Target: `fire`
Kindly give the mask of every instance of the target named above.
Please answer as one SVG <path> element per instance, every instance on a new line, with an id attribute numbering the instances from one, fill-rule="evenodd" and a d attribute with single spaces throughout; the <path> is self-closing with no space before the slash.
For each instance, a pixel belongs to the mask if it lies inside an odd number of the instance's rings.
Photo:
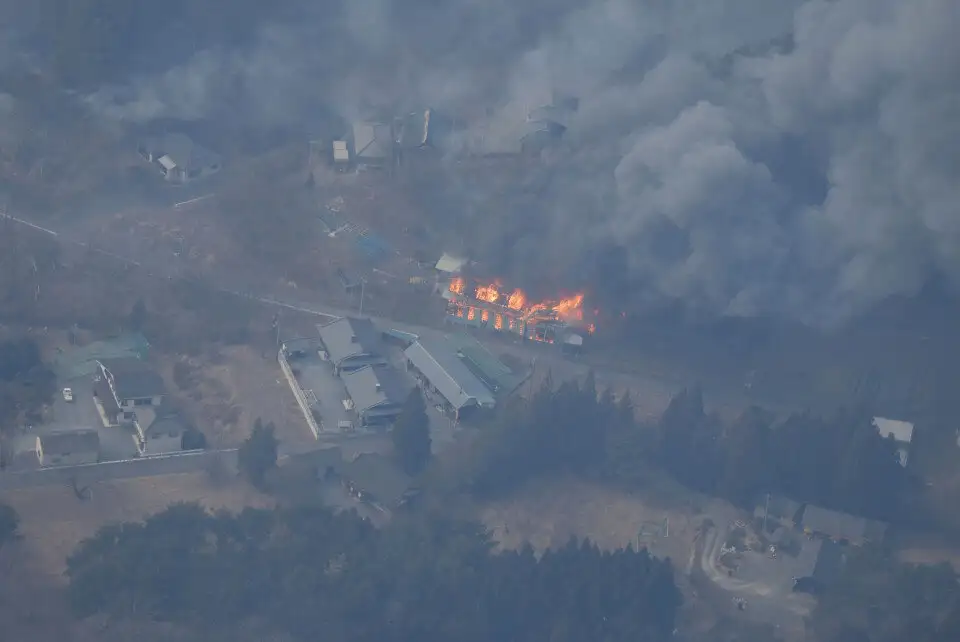
<path id="1" fill-rule="evenodd" d="M 495 319 L 494 325 L 495 329 L 499 330 L 503 330 L 503 323 L 504 319 L 502 314 L 496 314 Z"/>
<path id="2" fill-rule="evenodd" d="M 463 295 L 465 287 L 465 280 L 461 277 L 457 277 L 452 279 L 449 285 L 449 290 L 454 293 Z"/>
<path id="3" fill-rule="evenodd" d="M 468 309 L 467 318 L 469 320 L 474 320 L 476 315 L 477 308 L 471 307 Z"/>
<path id="4" fill-rule="evenodd" d="M 523 291 L 519 289 L 515 289 L 510 295 L 508 299 L 507 306 L 514 310 L 522 310 L 526 302 L 526 296 Z"/>
<path id="5" fill-rule="evenodd" d="M 575 296 L 561 300 L 552 306 L 552 308 L 562 320 L 582 320 L 583 316 L 582 310 L 583 294 L 577 294 Z"/>
<path id="6" fill-rule="evenodd" d="M 488 322 L 489 318 L 489 310 L 483 309 L 481 315 L 481 321 L 484 322 Z"/>
<path id="7" fill-rule="evenodd" d="M 475 298 L 478 300 L 496 304 L 500 297 L 500 293 L 495 283 L 483 286 L 478 286 L 475 292 Z"/>

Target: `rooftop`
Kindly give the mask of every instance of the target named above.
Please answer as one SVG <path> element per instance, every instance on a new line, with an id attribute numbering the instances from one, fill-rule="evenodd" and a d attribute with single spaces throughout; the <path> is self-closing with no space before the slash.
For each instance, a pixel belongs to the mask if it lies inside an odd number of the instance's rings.
<path id="1" fill-rule="evenodd" d="M 489 390 L 495 393 L 510 393 L 523 382 L 523 377 L 516 374 L 477 340 L 467 334 L 456 334 L 449 337 L 450 342 L 456 349 L 463 362 L 471 372 L 479 378 Z"/>
<path id="2" fill-rule="evenodd" d="M 354 158 L 365 160 L 384 160 L 389 158 L 392 152 L 392 138 L 390 127 L 384 124 L 364 122 L 358 122 L 353 125 Z"/>
<path id="3" fill-rule="evenodd" d="M 824 508 L 816 505 L 808 504 L 803 511 L 801 522 L 802 527 L 806 530 L 825 535 L 833 539 L 849 541 L 853 543 L 858 543 L 866 540 L 873 541 L 879 541 L 883 536 L 887 525 L 877 521 L 854 516 L 849 514 Z"/>
<path id="4" fill-rule="evenodd" d="M 467 366 L 458 354 L 457 347 L 445 338 L 422 338 L 406 349 L 405 355 L 414 365 L 440 392 L 447 401 L 457 409 L 464 407 L 472 400 L 482 406 L 495 406 L 495 399 L 492 393 L 485 385 Z"/>
<path id="5" fill-rule="evenodd" d="M 199 145 L 183 133 L 169 133 L 148 138 L 141 144 L 155 156 L 166 156 L 172 161 L 174 165 L 185 169 L 205 167 L 221 163 L 221 159 L 218 154 Z"/>
<path id="6" fill-rule="evenodd" d="M 435 269 L 441 272 L 452 274 L 459 273 L 467 263 L 467 260 L 460 257 L 444 253 L 436 263 Z"/>
<path id="7" fill-rule="evenodd" d="M 355 409 L 360 412 L 386 404 L 402 405 L 409 393 L 410 389 L 391 366 L 367 366 L 349 373 L 344 373 L 342 376 L 347 392 L 354 403 Z"/>
<path id="8" fill-rule="evenodd" d="M 183 433 L 187 427 L 181 415 L 171 404 L 165 402 L 158 407 L 146 406 L 138 407 L 135 412 L 137 422 L 146 434 L 153 433 L 167 433 L 174 432 Z"/>
<path id="9" fill-rule="evenodd" d="M 166 388 L 162 378 L 145 363 L 136 358 L 129 357 L 125 358 L 100 360 L 99 362 L 110 374 L 113 378 L 113 385 L 117 396 L 120 400 L 151 397 L 165 394 Z"/>
<path id="10" fill-rule="evenodd" d="M 879 417 L 873 417 L 873 424 L 880 435 L 884 438 L 891 437 L 896 441 L 900 443 L 911 443 L 914 431 L 914 425 L 910 422 Z"/>
<path id="11" fill-rule="evenodd" d="M 321 340 L 332 361 L 337 365 L 347 358 L 366 354 L 377 355 L 382 351 L 379 336 L 375 327 L 369 319 L 362 319 L 345 317 L 332 322 L 316 326 Z"/>
<path id="12" fill-rule="evenodd" d="M 75 431 L 58 431 L 41 435 L 40 439 L 43 452 L 48 455 L 66 455 L 74 453 L 93 452 L 99 452 L 99 436 L 96 430 L 79 430 Z"/>

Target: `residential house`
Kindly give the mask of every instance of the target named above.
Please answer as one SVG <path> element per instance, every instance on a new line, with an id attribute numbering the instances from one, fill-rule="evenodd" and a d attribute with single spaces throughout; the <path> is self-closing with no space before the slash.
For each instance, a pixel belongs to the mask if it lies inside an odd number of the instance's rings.
<path id="1" fill-rule="evenodd" d="M 908 463 L 910 446 L 914 435 L 914 425 L 910 422 L 879 417 L 873 417 L 873 424 L 880 435 L 884 438 L 889 438 L 894 440 L 897 446 L 898 461 L 902 466 L 906 467 Z"/>
<path id="2" fill-rule="evenodd" d="M 349 404 L 344 404 L 348 409 L 352 409 L 358 415 L 360 426 L 370 426 L 391 424 L 401 412 L 410 389 L 391 366 L 382 365 L 380 366 L 367 366 L 341 374 L 349 399 Z"/>
<path id="3" fill-rule="evenodd" d="M 392 163 L 394 152 L 394 142 L 391 127 L 387 124 L 367 122 L 358 122 L 353 124 L 352 129 L 353 156 L 354 162 L 360 165 L 375 167 L 383 167 Z"/>
<path id="4" fill-rule="evenodd" d="M 96 463 L 99 459 L 99 451 L 100 447 L 99 436 L 96 430 L 83 429 L 71 431 L 57 431 L 44 434 L 39 437 L 37 452 L 40 465 L 44 467 L 55 466 L 69 466 Z"/>
<path id="5" fill-rule="evenodd" d="M 402 471 L 388 458 L 377 453 L 363 453 L 351 461 L 345 463 L 341 473 L 342 486 L 354 497 L 388 515 L 407 504 L 418 494 L 418 490 L 413 486 L 412 479 Z"/>
<path id="6" fill-rule="evenodd" d="M 166 389 L 161 377 L 145 363 L 136 358 L 98 360 L 99 375 L 94 384 L 94 398 L 105 425 L 109 426 L 133 422 L 136 409 L 152 406 L 159 406 L 166 395 Z"/>
<path id="7" fill-rule="evenodd" d="M 177 410 L 169 402 L 165 401 L 158 406 L 141 406 L 136 409 L 133 424 L 135 431 L 134 438 L 140 455 L 151 455 L 178 452 L 183 449 L 183 437 L 187 430 L 187 425 Z"/>
<path id="8" fill-rule="evenodd" d="M 20 435 L 2 442 L 2 452 L 0 452 L 0 465 L 7 470 L 27 470 L 37 468 L 40 464 L 40 455 L 41 449 L 40 438 L 35 435 Z"/>
<path id="9" fill-rule="evenodd" d="M 148 161 L 156 164 L 167 182 L 186 183 L 219 172 L 223 162 L 219 155 L 197 144 L 187 136 L 181 133 L 172 133 L 146 138 L 138 144 L 138 153 Z"/>
<path id="10" fill-rule="evenodd" d="M 800 525 L 805 533 L 809 535 L 816 535 L 839 542 L 845 542 L 855 545 L 861 545 L 868 542 L 879 543 L 884 537 L 887 525 L 878 521 L 859 517 L 809 504 L 803 509 L 800 519 Z"/>
<path id="11" fill-rule="evenodd" d="M 476 375 L 467 367 L 455 346 L 446 339 L 422 337 L 404 351 L 407 368 L 415 373 L 422 384 L 425 391 L 439 394 L 447 406 L 459 419 L 465 411 L 475 411 L 479 409 L 492 409 L 497 404 L 493 394 Z"/>
<path id="12" fill-rule="evenodd" d="M 346 317 L 317 327 L 325 358 L 333 364 L 336 373 L 355 370 L 370 365 L 383 365 L 388 364 L 379 335 L 371 320 Z"/>

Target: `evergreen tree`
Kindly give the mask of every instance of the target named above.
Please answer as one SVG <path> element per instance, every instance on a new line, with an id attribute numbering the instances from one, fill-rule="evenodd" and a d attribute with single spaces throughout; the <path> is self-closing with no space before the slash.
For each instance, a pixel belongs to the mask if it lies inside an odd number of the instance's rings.
<path id="1" fill-rule="evenodd" d="M 238 451 L 238 465 L 241 472 L 257 487 L 262 487 L 268 471 L 275 467 L 277 462 L 279 442 L 275 436 L 275 426 L 271 423 L 264 425 L 261 419 L 257 417 L 251 435 L 243 442 Z"/>
<path id="2" fill-rule="evenodd" d="M 0 549 L 5 544 L 17 539 L 20 520 L 19 516 L 14 508 L 6 504 L 0 504 Z"/>
<path id="3" fill-rule="evenodd" d="M 419 474 L 426 466 L 430 458 L 432 444 L 430 434 L 429 422 L 423 397 L 419 388 L 415 388 L 409 395 L 392 431 L 393 449 L 397 462 L 404 471 L 411 475 Z"/>

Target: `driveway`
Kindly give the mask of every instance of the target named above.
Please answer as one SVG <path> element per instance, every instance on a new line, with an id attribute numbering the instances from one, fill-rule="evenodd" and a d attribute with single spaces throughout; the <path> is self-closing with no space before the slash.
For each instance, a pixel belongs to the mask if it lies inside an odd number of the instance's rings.
<path id="1" fill-rule="evenodd" d="M 96 429 L 100 437 L 101 461 L 125 460 L 136 456 L 137 450 L 130 430 L 122 427 L 104 427 L 93 398 L 93 381 L 88 376 L 61 382 L 54 400 L 52 418 L 47 424 L 40 427 L 40 434 L 55 431 L 72 431 L 86 429 Z M 72 388 L 73 394 L 73 402 L 66 402 L 60 392 L 66 387 Z"/>

